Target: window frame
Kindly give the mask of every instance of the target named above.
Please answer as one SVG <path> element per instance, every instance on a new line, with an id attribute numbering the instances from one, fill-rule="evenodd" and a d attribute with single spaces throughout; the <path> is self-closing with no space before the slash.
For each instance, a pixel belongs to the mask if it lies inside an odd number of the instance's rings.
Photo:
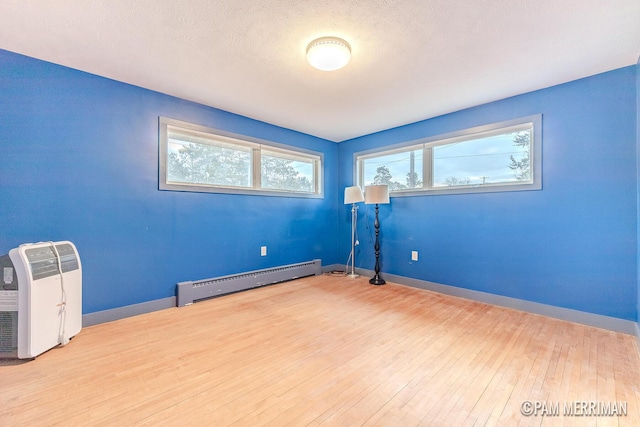
<path id="1" fill-rule="evenodd" d="M 196 192 L 252 195 L 307 198 L 324 198 L 323 183 L 323 177 L 324 157 L 323 153 L 251 137 L 165 117 L 159 117 L 159 167 L 158 174 L 159 190 L 189 192 Z M 251 150 L 250 180 L 251 186 L 229 186 L 199 183 L 183 183 L 168 181 L 168 141 L 169 127 L 180 129 L 204 138 L 210 137 L 214 141 L 225 143 Z M 263 147 L 267 151 L 279 153 L 295 158 L 309 160 L 313 165 L 314 180 L 313 184 L 314 188 L 313 192 L 287 190 L 283 189 L 266 189 L 261 187 L 261 151 Z"/>
<path id="2" fill-rule="evenodd" d="M 392 197 L 457 194 L 521 191 L 542 190 L 542 114 L 537 114 L 461 130 L 408 141 L 374 149 L 357 152 L 353 154 L 353 182 L 364 189 L 364 173 L 363 162 L 368 159 L 399 153 L 412 151 L 422 148 L 423 152 L 422 176 L 423 188 L 395 190 L 389 192 Z M 530 142 L 531 168 L 531 181 L 526 183 L 518 182 L 504 182 L 479 185 L 475 184 L 455 186 L 433 187 L 433 147 L 482 138 L 494 135 L 509 133 L 509 129 L 514 129 L 528 124 L 532 125 L 532 138 Z"/>

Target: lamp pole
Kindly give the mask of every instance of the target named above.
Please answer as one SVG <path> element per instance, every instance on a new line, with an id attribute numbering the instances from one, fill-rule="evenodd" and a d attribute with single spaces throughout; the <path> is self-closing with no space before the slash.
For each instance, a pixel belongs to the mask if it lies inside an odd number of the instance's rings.
<path id="1" fill-rule="evenodd" d="M 380 226 L 378 212 L 379 214 L 379 206 L 376 202 L 375 209 L 375 218 L 374 222 L 375 236 L 375 241 L 374 248 L 376 261 L 375 262 L 375 275 L 369 281 L 370 284 L 377 285 L 383 285 L 387 282 L 380 276 L 380 245 L 379 234 Z"/>
<path id="2" fill-rule="evenodd" d="M 356 238 L 357 228 L 357 212 L 358 208 L 356 204 L 364 200 L 363 194 L 359 186 L 357 186 L 345 187 L 345 192 L 344 203 L 347 204 L 352 203 L 351 214 L 351 252 L 350 256 L 351 262 L 351 269 L 350 273 L 346 273 L 347 277 L 356 278 L 359 276 L 355 273 L 355 246 L 359 245 Z M 349 266 L 349 260 L 347 260 L 347 269 Z"/>
<path id="3" fill-rule="evenodd" d="M 355 272 L 355 250 L 356 242 L 355 237 L 357 225 L 357 210 L 358 208 L 355 203 L 353 203 L 351 212 L 352 214 L 352 225 L 351 248 L 351 272 L 347 276 L 351 278 L 356 278 L 359 276 Z"/>
<path id="4" fill-rule="evenodd" d="M 387 204 L 390 202 L 388 185 L 375 185 L 365 186 L 365 204 L 375 204 L 375 218 L 374 222 L 375 234 L 375 242 L 374 246 L 375 256 L 375 275 L 369 281 L 370 284 L 377 285 L 383 285 L 387 282 L 380 276 L 380 240 L 379 236 L 380 232 L 379 209 L 379 204 Z"/>

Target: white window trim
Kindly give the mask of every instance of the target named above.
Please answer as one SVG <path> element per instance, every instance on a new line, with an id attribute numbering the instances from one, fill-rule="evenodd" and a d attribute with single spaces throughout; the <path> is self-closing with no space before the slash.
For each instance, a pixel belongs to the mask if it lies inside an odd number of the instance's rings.
<path id="1" fill-rule="evenodd" d="M 323 153 L 237 134 L 165 117 L 159 117 L 159 189 L 170 191 L 198 192 L 288 197 L 307 198 L 324 198 L 323 185 L 323 173 L 324 157 Z M 253 187 L 232 187 L 193 183 L 175 183 L 167 181 L 168 149 L 168 126 L 178 127 L 188 132 L 200 133 L 219 138 L 226 142 L 253 149 L 253 160 L 252 166 Z M 315 187 L 314 192 L 301 192 L 288 190 L 259 188 L 261 175 L 260 154 L 261 147 L 265 147 L 265 150 L 313 160 L 315 177 L 314 182 Z"/>
<path id="2" fill-rule="evenodd" d="M 390 192 L 390 197 L 480 193 L 542 190 L 542 114 L 528 116 L 475 127 L 449 133 L 442 134 L 369 150 L 354 153 L 353 158 L 354 162 L 353 181 L 358 185 L 363 186 L 364 177 L 361 162 L 370 158 L 423 148 L 423 183 L 430 188 L 395 190 Z M 432 188 L 432 147 L 449 144 L 458 140 L 467 140 L 476 135 L 480 137 L 488 136 L 493 133 L 499 134 L 506 129 L 529 124 L 533 123 L 533 137 L 531 142 L 532 166 L 532 180 L 528 183 L 513 182 L 509 183 L 495 183 L 491 184 Z"/>

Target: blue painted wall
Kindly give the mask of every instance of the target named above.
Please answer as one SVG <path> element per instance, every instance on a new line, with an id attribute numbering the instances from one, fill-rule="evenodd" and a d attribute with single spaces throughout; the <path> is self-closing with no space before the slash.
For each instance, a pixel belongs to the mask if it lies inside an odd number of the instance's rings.
<path id="1" fill-rule="evenodd" d="M 326 171 L 336 170 L 338 149 L 335 143 L 107 79 L 0 50 L 0 255 L 25 242 L 71 239 L 78 248 L 83 264 L 83 312 L 88 313 L 173 296 L 176 283 L 320 258 L 325 265 L 338 262 L 336 237 L 325 231 L 337 228 L 337 177 L 329 172 L 324 175 L 325 199 L 311 199 L 158 191 L 158 116 L 164 116 L 290 145 L 323 152 Z M 268 246 L 268 257 L 260 257 L 260 245 Z"/>
<path id="2" fill-rule="evenodd" d="M 637 298 L 636 302 L 637 304 L 637 323 L 639 323 L 636 333 L 640 332 L 640 58 L 639 56 L 636 66 L 636 151 L 637 161 L 636 166 L 637 172 L 638 194 L 638 200 L 637 213 L 638 225 L 637 229 L 638 237 L 638 275 Z M 640 336 L 637 337 L 640 341 Z"/>
<path id="3" fill-rule="evenodd" d="M 382 272 L 635 321 L 638 313 L 636 128 L 636 67 L 632 66 L 599 75 L 340 143 L 339 161 L 341 186 L 353 185 L 353 156 L 355 152 L 539 113 L 543 114 L 543 190 L 537 191 L 391 198 L 391 205 L 381 205 Z M 366 207 L 361 205 L 359 230 L 361 245 L 357 253 L 357 266 L 373 270 L 372 234 L 364 219 Z M 343 205 L 341 217 L 341 251 L 345 260 L 349 252 L 349 208 Z M 419 262 L 410 262 L 411 250 L 419 250 Z M 368 208 L 369 228 L 374 209 Z"/>
<path id="4" fill-rule="evenodd" d="M 636 321 L 640 305 L 638 278 L 638 201 L 636 152 L 638 148 L 638 66 L 630 67 L 337 144 L 150 91 L 0 50 L 0 254 L 24 242 L 67 239 L 77 244 L 84 266 L 84 313 L 88 313 L 173 296 L 176 282 L 320 258 L 324 264 L 346 263 L 349 251 L 350 210 L 342 204 L 342 189 L 353 182 L 353 152 L 542 112 L 543 116 L 543 191 L 393 198 L 391 204 L 381 207 L 384 272 Z M 158 115 L 322 152 L 325 156 L 325 199 L 308 199 L 158 191 Z M 357 266 L 373 269 L 371 210 L 361 206 Z M 419 250 L 420 261 L 410 262 L 410 250 Z M 268 257 L 258 256 L 261 244 L 269 247 Z"/>

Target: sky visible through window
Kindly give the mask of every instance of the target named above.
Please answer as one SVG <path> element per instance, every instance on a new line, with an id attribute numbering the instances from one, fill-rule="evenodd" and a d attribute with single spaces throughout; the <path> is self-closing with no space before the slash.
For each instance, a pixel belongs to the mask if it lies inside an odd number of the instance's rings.
<path id="1" fill-rule="evenodd" d="M 447 186 L 449 181 L 453 178 L 468 185 L 480 185 L 494 183 L 514 182 L 518 181 L 514 172 L 510 167 L 512 155 L 515 159 L 521 159 L 529 149 L 529 147 L 519 147 L 514 145 L 512 133 L 479 139 L 438 146 L 433 148 L 434 176 L 434 186 Z"/>
<path id="2" fill-rule="evenodd" d="M 531 138 L 529 129 L 515 133 L 504 134 L 434 146 L 433 151 L 433 187 L 468 185 L 479 185 L 497 183 L 519 182 L 513 169 L 508 166 L 513 164 L 512 158 L 519 161 L 528 156 L 530 145 L 520 146 L 514 144 L 514 135 L 519 134 L 529 134 L 528 142 Z M 411 165 L 411 150 L 368 159 L 364 160 L 364 177 L 365 185 L 371 185 L 379 173 L 379 167 L 385 166 L 391 176 L 391 181 L 406 186 Z M 422 181 L 422 149 L 413 150 L 414 171 L 418 180 Z"/>

